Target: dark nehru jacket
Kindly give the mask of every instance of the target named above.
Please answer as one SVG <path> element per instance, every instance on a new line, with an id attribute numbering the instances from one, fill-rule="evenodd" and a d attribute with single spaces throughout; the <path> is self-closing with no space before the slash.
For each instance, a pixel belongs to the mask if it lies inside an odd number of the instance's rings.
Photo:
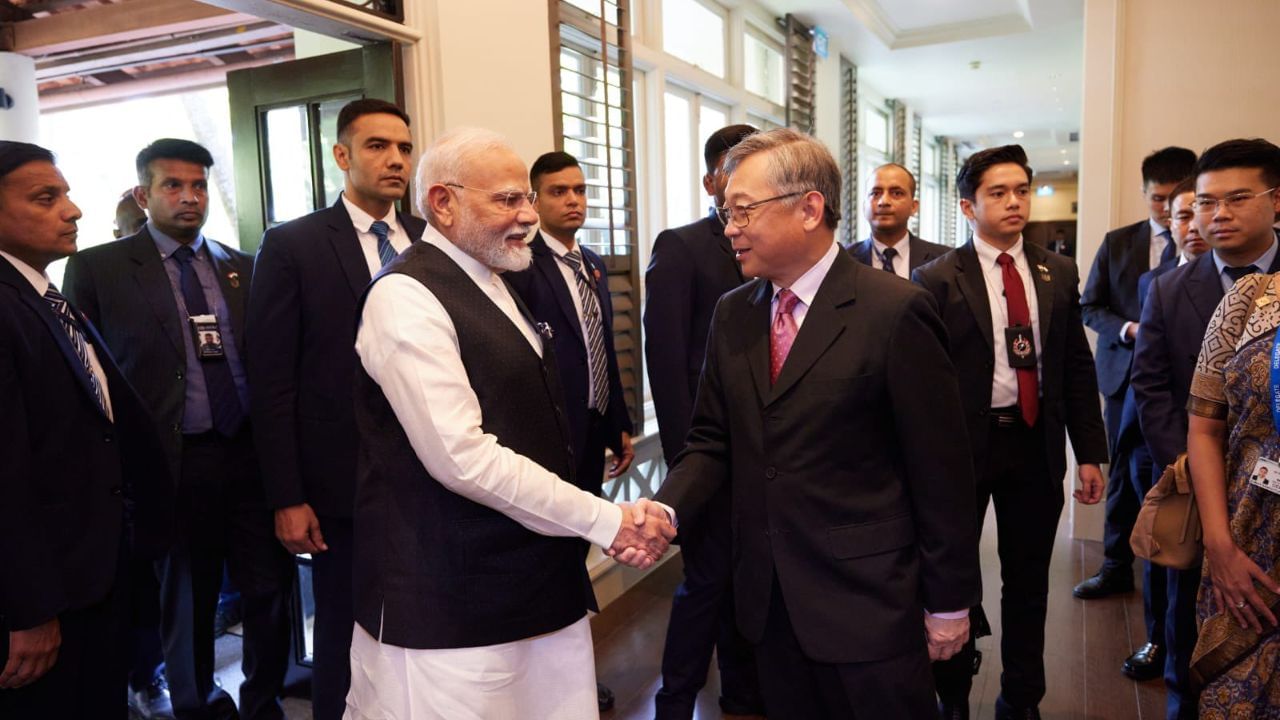
<path id="1" fill-rule="evenodd" d="M 501 513 L 453 493 L 431 477 L 418 458 L 382 390 L 358 364 L 355 387 L 355 416 L 360 435 L 355 512 L 355 618 L 368 633 L 386 643 L 415 650 L 487 646 L 529 638 L 564 628 L 597 608 L 583 557 L 587 541 L 577 538 L 543 536 L 531 531 Z M 551 343 L 545 343 L 541 360 L 511 321 L 442 250 L 428 243 L 416 243 L 385 268 L 372 282 L 397 272 L 422 283 L 441 303 L 455 326 L 461 357 L 482 411 L 482 428 L 501 444 L 590 493 L 598 489 L 593 483 L 575 479 L 569 431 L 561 405 L 563 396 Z M 528 313 L 513 291 L 522 313 Z"/>

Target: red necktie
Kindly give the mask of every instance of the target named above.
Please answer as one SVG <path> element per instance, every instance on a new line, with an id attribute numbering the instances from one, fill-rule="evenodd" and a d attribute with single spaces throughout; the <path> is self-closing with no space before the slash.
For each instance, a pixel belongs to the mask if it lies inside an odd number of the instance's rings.
<path id="1" fill-rule="evenodd" d="M 1007 308 L 1008 319 L 1010 326 L 1031 326 L 1030 313 L 1023 281 L 1015 266 L 1013 257 L 1006 253 L 1001 253 L 996 260 L 1001 267 Z M 1025 423 L 1030 427 L 1034 425 L 1038 416 L 1038 388 L 1037 367 L 1015 368 L 1018 385 L 1018 405 Z"/>
<path id="2" fill-rule="evenodd" d="M 777 313 L 771 327 L 770 346 L 770 373 L 771 385 L 775 384 L 797 334 L 798 330 L 793 311 L 800 299 L 789 289 L 784 289 L 779 292 L 777 301 L 778 305 Z"/>

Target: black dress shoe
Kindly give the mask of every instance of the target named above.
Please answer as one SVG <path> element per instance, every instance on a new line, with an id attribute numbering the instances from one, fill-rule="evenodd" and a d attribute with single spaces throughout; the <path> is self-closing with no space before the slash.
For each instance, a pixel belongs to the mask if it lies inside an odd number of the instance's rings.
<path id="1" fill-rule="evenodd" d="M 967 700 L 956 702 L 940 701 L 938 705 L 939 715 L 940 720 L 969 720 L 970 717 L 969 706 Z"/>
<path id="2" fill-rule="evenodd" d="M 1148 681 L 1162 677 L 1165 663 L 1165 653 L 1163 647 L 1154 643 L 1146 643 L 1124 661 L 1122 668 L 1123 674 L 1137 681 Z"/>
<path id="3" fill-rule="evenodd" d="M 998 696 L 995 705 L 995 716 L 996 720 L 1040 720 L 1041 716 L 1037 706 L 1023 707 L 1017 707 L 1010 704 L 1005 701 L 1002 696 Z"/>
<path id="4" fill-rule="evenodd" d="M 157 672 L 151 683 L 143 688 L 138 690 L 130 689 L 128 699 L 129 715 L 143 720 L 173 720 L 175 716 L 166 680 L 163 673 Z"/>
<path id="5" fill-rule="evenodd" d="M 1101 598 L 1116 594 L 1131 592 L 1135 588 L 1131 570 L 1120 570 L 1114 571 L 1100 570 L 1097 574 L 1083 581 L 1074 587 L 1073 594 L 1076 598 L 1088 600 Z"/>
<path id="6" fill-rule="evenodd" d="M 597 685 L 598 711 L 603 712 L 613 709 L 615 703 L 615 694 L 611 689 L 598 682 Z"/>

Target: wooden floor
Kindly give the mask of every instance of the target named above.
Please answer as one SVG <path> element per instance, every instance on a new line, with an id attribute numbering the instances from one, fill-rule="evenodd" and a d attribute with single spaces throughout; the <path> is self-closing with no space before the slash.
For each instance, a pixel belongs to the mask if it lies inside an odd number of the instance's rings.
<path id="1" fill-rule="evenodd" d="M 1164 717 L 1164 688 L 1160 680 L 1137 684 L 1119 673 L 1122 661 L 1145 640 L 1140 591 L 1123 596 L 1085 602 L 1071 597 L 1073 584 L 1093 573 L 1100 564 L 1101 546 L 1098 542 L 1072 540 L 1065 522 L 1061 524 L 1051 572 L 1046 651 L 1048 690 L 1040 709 L 1045 720 L 1153 720 Z M 607 720 L 652 720 L 653 698 L 660 684 L 660 661 L 670 607 L 671 594 L 680 578 L 678 556 L 650 575 L 645 581 L 594 619 L 598 679 L 614 690 L 618 702 L 613 710 L 601 716 Z M 995 548 L 994 517 L 987 518 L 981 550 L 984 573 L 985 604 L 995 634 L 978 642 L 985 658 L 971 695 L 973 718 L 992 718 L 995 699 L 999 692 L 999 566 Z M 703 720 L 721 717 L 717 704 L 718 680 L 713 664 L 707 686 L 699 696 L 696 717 Z"/>

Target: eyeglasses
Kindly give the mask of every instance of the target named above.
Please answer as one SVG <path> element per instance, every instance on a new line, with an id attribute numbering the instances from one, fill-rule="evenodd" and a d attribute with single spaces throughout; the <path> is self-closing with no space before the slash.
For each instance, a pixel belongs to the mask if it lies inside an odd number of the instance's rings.
<path id="1" fill-rule="evenodd" d="M 750 220 L 749 212 L 767 203 L 806 194 L 810 191 L 797 191 L 757 201 L 746 205 L 728 206 L 715 208 L 717 215 L 723 224 L 727 226 L 731 220 L 736 227 L 746 227 Z"/>
<path id="2" fill-rule="evenodd" d="M 441 183 L 445 186 L 462 189 L 466 189 L 489 194 L 491 199 L 509 211 L 518 210 L 521 206 L 521 200 L 527 200 L 531 206 L 536 202 L 538 193 L 534 191 L 524 193 L 516 191 L 495 191 L 476 188 L 455 183 Z"/>
<path id="3" fill-rule="evenodd" d="M 1201 196 L 1196 198 L 1192 204 L 1195 212 L 1202 215 L 1215 213 L 1220 204 L 1224 204 L 1230 210 L 1235 210 L 1241 208 L 1249 201 L 1276 191 L 1280 186 L 1276 186 L 1258 193 L 1247 191 L 1235 193 L 1221 199 Z"/>

